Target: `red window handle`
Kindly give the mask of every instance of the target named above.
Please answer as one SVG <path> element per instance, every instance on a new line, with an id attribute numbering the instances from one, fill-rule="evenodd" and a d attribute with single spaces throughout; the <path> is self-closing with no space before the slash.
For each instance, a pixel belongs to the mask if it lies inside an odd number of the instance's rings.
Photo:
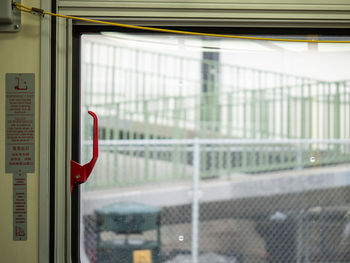
<path id="1" fill-rule="evenodd" d="M 91 111 L 87 111 L 93 118 L 94 123 L 93 124 L 93 156 L 90 162 L 85 164 L 83 166 L 76 162 L 72 160 L 71 161 L 71 194 L 74 186 L 75 187 L 82 183 L 87 182 L 86 181 L 90 175 L 93 169 L 98 157 L 98 119 L 95 113 Z"/>

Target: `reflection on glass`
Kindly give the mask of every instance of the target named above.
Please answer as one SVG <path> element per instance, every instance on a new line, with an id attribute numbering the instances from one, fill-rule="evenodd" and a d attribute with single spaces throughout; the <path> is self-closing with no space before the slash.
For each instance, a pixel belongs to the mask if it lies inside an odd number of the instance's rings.
<path id="1" fill-rule="evenodd" d="M 102 35 L 83 35 L 82 40 L 82 157 L 88 161 L 91 155 L 91 122 L 86 110 L 93 110 L 99 117 L 100 155 L 94 171 L 82 192 L 82 262 L 183 263 L 244 263 L 293 263 L 350 262 L 349 160 L 350 154 L 350 84 L 347 67 L 350 56 L 350 44 L 328 44 L 235 40 L 164 35 L 106 33 Z"/>

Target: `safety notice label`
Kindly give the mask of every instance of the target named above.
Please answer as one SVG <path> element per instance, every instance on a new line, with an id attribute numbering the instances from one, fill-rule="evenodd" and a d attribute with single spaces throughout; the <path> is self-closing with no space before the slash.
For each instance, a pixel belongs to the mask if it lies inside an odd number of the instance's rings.
<path id="1" fill-rule="evenodd" d="M 5 163 L 6 173 L 13 173 L 13 228 L 14 240 L 27 240 L 27 173 L 33 173 L 35 170 L 35 75 L 31 73 L 20 74 L 16 73 L 8 73 L 6 76 L 6 131 L 5 143 L 6 151 Z"/>

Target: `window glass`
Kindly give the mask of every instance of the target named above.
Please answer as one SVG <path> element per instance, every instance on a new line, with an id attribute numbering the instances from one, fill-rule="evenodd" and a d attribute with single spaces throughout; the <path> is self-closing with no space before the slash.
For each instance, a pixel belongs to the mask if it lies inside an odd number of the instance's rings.
<path id="1" fill-rule="evenodd" d="M 97 35 L 83 35 L 82 40 L 81 77 L 82 146 L 81 153 L 83 162 L 88 162 L 92 155 L 92 121 L 87 112 L 92 109 L 99 118 L 99 158 L 92 174 L 82 190 L 82 228 L 81 248 L 83 262 L 178 263 L 195 263 L 350 262 L 349 158 L 350 154 L 350 82 L 348 66 L 350 59 L 350 44 L 330 44 L 245 40 L 171 35 L 116 33 L 107 32 Z"/>

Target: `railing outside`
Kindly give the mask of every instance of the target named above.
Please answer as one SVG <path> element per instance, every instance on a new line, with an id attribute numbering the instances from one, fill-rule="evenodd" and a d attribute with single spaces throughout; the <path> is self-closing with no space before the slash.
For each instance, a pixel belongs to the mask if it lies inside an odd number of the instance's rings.
<path id="1" fill-rule="evenodd" d="M 222 138 L 244 138 L 249 139 L 270 138 L 349 139 L 350 135 L 349 113 L 350 109 L 350 84 L 349 80 L 339 81 L 327 81 L 234 65 L 202 58 L 200 52 L 174 54 L 89 41 L 85 41 L 82 65 L 83 83 L 83 110 L 94 109 L 100 117 L 101 138 L 109 140 L 128 139 L 149 139 Z M 202 78 L 204 68 L 210 77 Z"/>
<path id="2" fill-rule="evenodd" d="M 182 140 L 100 140 L 100 157 L 94 173 L 86 184 L 86 189 L 94 189 L 127 186 L 145 184 L 153 182 L 161 182 L 175 180 L 191 180 L 193 173 L 195 151 L 194 143 L 198 142 L 200 146 L 199 152 L 200 156 L 199 175 L 201 179 L 212 178 L 222 178 L 229 179 L 237 173 L 248 173 L 255 174 L 292 169 L 299 169 L 338 164 L 350 162 L 350 140 L 341 140 L 337 139 L 331 140 L 287 139 L 283 140 L 219 139 L 186 139 Z M 89 159 L 91 146 L 91 142 L 84 142 L 83 158 Z"/>
<path id="3" fill-rule="evenodd" d="M 186 52 L 174 54 L 85 40 L 83 50 L 84 54 L 82 64 L 83 84 L 83 104 L 82 113 L 92 109 L 98 114 L 100 127 L 99 134 L 103 168 L 100 173 L 98 181 L 91 180 L 86 187 L 91 189 L 161 181 L 177 178 L 189 179 L 192 175 L 193 155 L 192 146 L 174 143 L 194 138 L 211 139 L 208 145 L 201 144 L 201 178 L 230 176 L 234 173 L 256 173 L 342 163 L 348 161 L 349 147 L 330 139 L 345 140 L 350 139 L 350 81 L 322 81 L 305 77 L 239 66 L 213 60 L 204 59 L 201 52 Z M 88 114 L 82 116 L 83 122 L 83 141 L 88 141 L 91 133 L 91 123 Z M 170 144 L 155 147 L 151 142 L 161 140 Z M 89 156 L 89 146 L 83 145 L 83 156 Z M 309 139 L 281 143 L 280 139 Z M 228 144 L 216 144 L 215 140 L 227 139 Z M 315 156 L 315 162 L 309 162 L 310 156 Z M 309 140 L 322 140 L 315 144 Z M 204 70 L 209 76 L 202 77 Z"/>

